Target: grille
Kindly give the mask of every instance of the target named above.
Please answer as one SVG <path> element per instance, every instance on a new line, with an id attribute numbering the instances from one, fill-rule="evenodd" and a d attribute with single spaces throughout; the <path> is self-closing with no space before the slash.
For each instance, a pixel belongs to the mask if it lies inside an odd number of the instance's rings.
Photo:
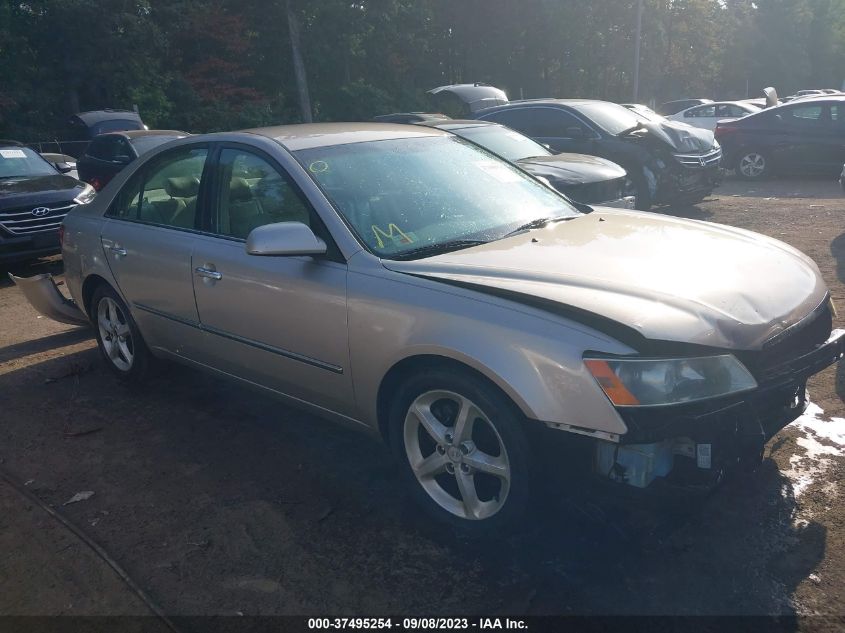
<path id="1" fill-rule="evenodd" d="M 0 226 L 13 235 L 25 235 L 57 229 L 69 211 L 77 205 L 74 203 L 62 202 L 58 203 L 19 208 L 0 211 Z M 33 209 L 43 207 L 50 210 L 47 214 L 39 217 L 32 214 Z"/>
<path id="2" fill-rule="evenodd" d="M 832 314 L 829 300 L 826 299 L 816 310 L 798 323 L 777 335 L 765 343 L 761 351 L 753 352 L 746 352 L 741 359 L 758 379 L 765 381 L 773 379 L 781 373 L 781 368 L 786 367 L 792 362 L 810 353 L 830 337 L 832 329 Z"/>
<path id="3" fill-rule="evenodd" d="M 722 152 L 720 148 L 704 154 L 674 154 L 675 159 L 683 166 L 690 169 L 700 169 L 718 166 L 722 157 Z"/>

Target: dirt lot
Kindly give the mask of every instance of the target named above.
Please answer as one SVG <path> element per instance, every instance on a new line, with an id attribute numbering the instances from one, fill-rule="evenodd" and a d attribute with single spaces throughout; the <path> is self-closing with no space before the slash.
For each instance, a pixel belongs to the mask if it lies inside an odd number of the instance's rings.
<path id="1" fill-rule="evenodd" d="M 638 509 L 606 499 L 591 500 L 577 490 L 564 490 L 550 500 L 546 519 L 521 535 L 495 545 L 460 541 L 426 524 L 405 495 L 386 449 L 370 439 L 290 409 L 271 400 L 182 367 L 167 367 L 142 391 L 128 391 L 106 373 L 89 332 L 39 318 L 9 282 L 0 280 L 0 462 L 40 498 L 59 507 L 79 491 L 94 491 L 93 497 L 61 509 L 119 561 L 167 612 L 173 614 L 604 614 L 845 614 L 845 506 L 841 499 L 845 470 L 845 368 L 825 371 L 809 385 L 817 408 L 770 441 L 762 469 L 745 480 L 732 482 L 691 509 Z M 0 614 L 144 614 L 145 608 L 101 561 L 32 503 L 23 500 L 0 479 Z M 845 326 L 845 199 L 834 182 L 782 181 L 751 185 L 729 179 L 713 197 L 695 207 L 670 210 L 673 214 L 749 228 L 789 242 L 816 259 L 840 309 L 837 327 Z M 17 273 L 61 272 L 59 261 L 18 268 Z"/>

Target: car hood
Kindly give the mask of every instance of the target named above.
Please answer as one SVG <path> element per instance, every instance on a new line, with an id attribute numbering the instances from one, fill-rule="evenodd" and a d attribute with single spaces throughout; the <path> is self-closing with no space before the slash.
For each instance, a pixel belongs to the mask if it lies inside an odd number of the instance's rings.
<path id="1" fill-rule="evenodd" d="M 549 179 L 563 182 L 567 184 L 582 184 L 605 181 L 624 177 L 626 173 L 624 169 L 615 163 L 602 158 L 580 154 L 563 153 L 558 155 L 533 157 L 517 160 L 517 164 L 536 176 L 542 176 Z"/>
<path id="2" fill-rule="evenodd" d="M 71 201 L 85 188 L 85 184 L 74 178 L 61 174 L 57 174 L 28 178 L 0 179 L 0 209 L 10 208 L 28 204 L 48 204 L 67 201 Z"/>
<path id="3" fill-rule="evenodd" d="M 712 150 L 715 144 L 715 138 L 712 131 L 694 127 L 680 122 L 665 119 L 660 121 L 643 121 L 642 125 L 647 131 L 667 144 L 675 153 L 691 153 L 695 154 L 708 152 Z"/>
<path id="4" fill-rule="evenodd" d="M 420 260 L 406 261 L 383 260 L 389 270 L 460 284 L 531 303 L 553 304 L 626 326 L 645 338 L 741 350 L 759 350 L 764 342 L 809 314 L 824 301 L 828 291 L 815 264 L 799 251 L 774 239 L 732 227 L 630 211 L 596 208 L 595 212 L 491 243 Z"/>

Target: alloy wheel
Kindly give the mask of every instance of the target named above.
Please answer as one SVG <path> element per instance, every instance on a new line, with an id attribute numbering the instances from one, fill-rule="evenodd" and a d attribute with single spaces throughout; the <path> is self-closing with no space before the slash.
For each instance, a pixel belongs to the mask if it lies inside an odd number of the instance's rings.
<path id="1" fill-rule="evenodd" d="M 97 324 L 105 355 L 114 366 L 122 371 L 128 371 L 132 368 L 134 357 L 134 344 L 130 327 L 126 316 L 119 305 L 111 298 L 107 296 L 102 298 L 98 305 L 97 314 Z"/>
<path id="2" fill-rule="evenodd" d="M 438 390 L 423 393 L 412 402 L 405 417 L 403 433 L 406 456 L 416 479 L 425 491 L 439 506 L 457 517 L 469 520 L 482 520 L 492 516 L 504 507 L 510 487 L 511 469 L 504 443 L 500 435 L 486 414 L 472 400 L 453 392 Z"/>
<path id="3" fill-rule="evenodd" d="M 754 151 L 743 156 L 739 163 L 739 169 L 742 175 L 748 178 L 756 178 L 761 176 L 766 170 L 766 160 L 764 156 Z"/>

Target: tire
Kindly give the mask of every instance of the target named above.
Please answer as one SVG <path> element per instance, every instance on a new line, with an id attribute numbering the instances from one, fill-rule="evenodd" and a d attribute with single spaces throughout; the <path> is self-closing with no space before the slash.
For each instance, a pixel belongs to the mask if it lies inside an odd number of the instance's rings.
<path id="1" fill-rule="evenodd" d="M 752 181 L 764 179 L 770 175 L 771 171 L 770 159 L 765 153 L 754 150 L 742 150 L 738 156 L 734 168 L 736 173 L 739 178 Z"/>
<path id="2" fill-rule="evenodd" d="M 470 373 L 450 368 L 434 368 L 415 374 L 402 385 L 390 408 L 389 440 L 415 500 L 434 519 L 469 534 L 479 536 L 512 531 L 523 521 L 530 505 L 534 476 L 525 430 L 526 421 L 512 402 L 484 380 Z M 473 422 L 456 430 L 455 419 L 465 411 Z"/>
<path id="3" fill-rule="evenodd" d="M 111 372 L 124 382 L 137 382 L 142 380 L 146 374 L 151 361 L 151 356 L 137 326 L 123 301 L 110 286 L 103 284 L 95 290 L 91 303 L 91 318 L 93 323 L 100 352 Z"/>
<path id="4" fill-rule="evenodd" d="M 648 211 L 651 207 L 653 203 L 652 198 L 645 175 L 641 173 L 630 172 L 629 178 L 630 184 L 626 184 L 626 188 L 633 192 L 635 199 L 635 209 L 643 211 Z"/>

